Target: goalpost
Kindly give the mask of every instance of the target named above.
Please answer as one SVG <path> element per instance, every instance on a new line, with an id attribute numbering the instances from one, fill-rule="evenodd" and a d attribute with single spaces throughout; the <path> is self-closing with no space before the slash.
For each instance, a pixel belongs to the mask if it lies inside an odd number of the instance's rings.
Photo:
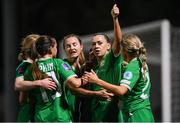
<path id="1" fill-rule="evenodd" d="M 170 45 L 171 47 L 170 40 L 170 24 L 167 20 L 163 20 L 161 24 L 161 47 L 162 57 L 161 55 L 162 63 L 162 69 L 161 67 L 162 75 L 162 106 L 162 121 L 165 122 L 170 122 L 171 120 L 171 68 L 170 57 L 171 59 L 170 52 Z"/>

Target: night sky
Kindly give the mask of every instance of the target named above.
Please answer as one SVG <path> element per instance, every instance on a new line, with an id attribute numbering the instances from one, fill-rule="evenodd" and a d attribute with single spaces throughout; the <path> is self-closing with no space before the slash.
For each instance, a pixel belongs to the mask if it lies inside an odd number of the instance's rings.
<path id="1" fill-rule="evenodd" d="M 171 24 L 175 26 L 180 26 L 180 10 L 176 1 L 174 0 L 52 0 L 20 0 L 17 6 L 18 28 L 20 33 L 19 36 L 21 37 L 29 33 L 33 33 L 48 34 L 54 36 L 59 39 L 60 39 L 67 34 L 74 33 L 80 35 L 84 35 L 93 33 L 98 32 L 112 30 L 113 28 L 112 20 L 110 12 L 113 5 L 117 3 L 120 9 L 120 14 L 119 18 L 122 28 L 143 23 L 162 19 L 166 18 L 170 20 Z"/>

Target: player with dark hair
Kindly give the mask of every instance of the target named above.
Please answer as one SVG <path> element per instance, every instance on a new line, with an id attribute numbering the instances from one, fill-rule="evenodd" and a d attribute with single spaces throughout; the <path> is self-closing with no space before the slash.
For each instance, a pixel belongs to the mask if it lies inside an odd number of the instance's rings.
<path id="1" fill-rule="evenodd" d="M 29 65 L 31 65 L 33 61 L 32 62 L 31 53 L 31 49 L 32 45 L 40 36 L 37 34 L 31 34 L 27 36 L 26 36 L 21 43 L 21 50 L 19 54 L 18 59 L 20 61 L 22 61 L 18 67 L 17 66 L 16 73 L 15 86 L 15 90 L 16 90 L 20 91 L 19 96 L 20 109 L 18 114 L 17 121 L 20 122 L 29 122 L 30 120 L 33 121 L 32 117 L 33 117 L 30 110 L 30 100 L 28 96 L 26 91 L 32 88 L 39 87 L 41 86 L 42 87 L 49 89 L 55 89 L 56 85 L 49 80 L 50 79 L 38 80 L 34 81 L 33 83 L 29 81 L 25 81 L 24 78 L 24 74 Z"/>
<path id="2" fill-rule="evenodd" d="M 120 43 L 122 39 L 122 35 L 121 30 L 118 19 L 119 11 L 119 10 L 115 4 L 111 12 L 113 20 L 114 26 L 114 40 L 112 45 L 112 49 L 111 46 L 110 41 L 107 35 L 103 34 L 95 34 L 92 38 L 92 50 L 98 62 L 98 64 L 94 69 L 94 70 L 99 78 L 109 83 L 116 85 L 118 85 L 120 80 L 121 80 L 121 64 L 124 62 L 120 53 Z M 122 117 L 118 118 L 119 114 L 121 117 L 121 112 L 119 112 L 118 103 L 118 97 L 116 96 L 110 100 L 104 100 L 104 101 L 97 99 L 93 99 L 92 102 L 92 110 L 91 108 L 92 114 L 92 121 L 95 122 L 120 122 L 122 121 Z M 102 87 L 95 84 L 92 85 L 93 90 L 98 90 L 102 88 Z"/>
<path id="3" fill-rule="evenodd" d="M 99 91 L 91 91 L 88 83 L 81 88 L 76 88 L 66 89 L 67 99 L 68 97 L 68 102 L 72 112 L 73 116 L 75 122 L 89 122 L 91 121 L 90 106 L 91 98 L 98 98 L 105 99 L 112 98 L 109 96 L 113 96 L 114 95 L 107 93 L 103 93 L 106 91 L 103 89 Z M 71 65 L 71 66 L 75 73 L 80 77 L 83 75 L 85 69 L 86 70 L 92 68 L 94 63 L 92 62 L 88 62 L 88 65 L 85 59 L 83 51 L 83 45 L 81 40 L 80 37 L 74 34 L 70 34 L 70 35 L 65 36 L 63 40 L 63 46 L 67 56 L 67 58 L 63 60 L 67 62 Z"/>
<path id="4" fill-rule="evenodd" d="M 35 114 L 34 116 L 35 122 L 71 122 L 72 120 L 69 113 L 69 108 L 67 104 L 67 98 L 64 91 L 65 86 L 71 86 L 75 88 L 81 86 L 81 80 L 80 78 L 76 78 L 77 76 L 71 69 L 71 67 L 65 62 L 60 59 L 55 58 L 57 54 L 57 43 L 55 39 L 48 36 L 40 36 L 34 44 L 33 47 L 33 62 L 32 66 L 28 67 L 28 68 L 24 76 L 25 76 L 25 80 L 33 81 L 36 80 L 40 80 L 46 78 L 51 78 L 56 85 L 57 85 L 57 89 L 55 90 L 48 90 L 41 87 L 30 90 L 29 93 L 30 97 L 34 99 L 35 101 Z"/>

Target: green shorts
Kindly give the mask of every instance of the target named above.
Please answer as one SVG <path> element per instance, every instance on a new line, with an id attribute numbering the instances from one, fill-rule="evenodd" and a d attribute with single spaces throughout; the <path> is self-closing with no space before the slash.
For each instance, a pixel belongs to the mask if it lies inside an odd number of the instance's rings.
<path id="1" fill-rule="evenodd" d="M 24 104 L 20 107 L 20 110 L 18 114 L 17 121 L 18 122 L 29 122 L 30 120 L 30 107 L 28 103 Z"/>
<path id="2" fill-rule="evenodd" d="M 35 122 L 71 122 L 71 118 L 69 112 L 69 110 L 62 107 L 61 108 L 61 103 L 60 98 L 56 98 L 52 103 L 49 104 L 51 105 L 46 106 L 46 105 L 40 109 L 38 110 L 36 110 L 35 115 Z"/>
<path id="3" fill-rule="evenodd" d="M 115 122 L 122 121 L 121 119 L 120 121 L 121 115 L 119 112 L 119 109 L 116 102 L 108 101 L 102 101 L 98 100 L 97 102 L 91 110 L 92 112 L 92 122 Z"/>
<path id="4" fill-rule="evenodd" d="M 123 112 L 124 117 L 124 121 L 127 122 L 154 122 L 154 118 L 151 110 L 147 108 L 141 108 L 143 109 L 139 109 L 133 112 Z"/>

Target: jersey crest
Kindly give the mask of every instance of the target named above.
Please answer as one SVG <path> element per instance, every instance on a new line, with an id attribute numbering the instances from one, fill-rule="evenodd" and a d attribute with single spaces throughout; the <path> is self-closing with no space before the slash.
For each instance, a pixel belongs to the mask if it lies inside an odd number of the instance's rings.
<path id="1" fill-rule="evenodd" d="M 132 72 L 130 71 L 126 71 L 123 76 L 124 78 L 130 80 L 133 76 Z"/>
<path id="2" fill-rule="evenodd" d="M 27 68 L 28 64 L 23 64 L 23 65 L 19 67 L 17 71 L 19 75 L 20 74 L 24 74 L 24 73 Z"/>
<path id="3" fill-rule="evenodd" d="M 72 69 L 65 63 L 62 63 L 63 68 L 67 71 Z"/>
<path id="4" fill-rule="evenodd" d="M 18 70 L 18 74 L 21 74 L 25 72 L 23 71 L 25 71 L 23 67 L 20 67 Z"/>

